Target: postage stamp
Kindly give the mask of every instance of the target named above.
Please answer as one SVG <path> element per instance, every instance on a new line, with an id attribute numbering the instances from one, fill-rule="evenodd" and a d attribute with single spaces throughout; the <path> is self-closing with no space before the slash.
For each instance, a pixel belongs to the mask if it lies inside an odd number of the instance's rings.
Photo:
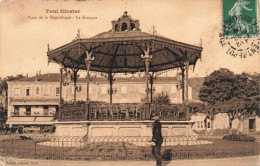
<path id="1" fill-rule="evenodd" d="M 226 53 L 231 56 L 245 58 L 253 55 L 259 53 L 260 49 L 260 43 L 258 21 L 257 0 L 222 0 L 223 16 L 223 31 L 219 35 L 220 39 L 220 43 L 222 47 L 227 47 Z"/>
<path id="2" fill-rule="evenodd" d="M 242 35 L 249 36 L 256 35 L 258 34 L 257 17 L 257 4 L 256 0 L 223 0 L 223 32 L 224 36 L 229 36 Z"/>

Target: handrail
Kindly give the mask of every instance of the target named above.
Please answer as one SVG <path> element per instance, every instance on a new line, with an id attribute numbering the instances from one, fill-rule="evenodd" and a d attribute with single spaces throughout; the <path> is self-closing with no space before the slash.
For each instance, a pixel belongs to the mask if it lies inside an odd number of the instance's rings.
<path id="1" fill-rule="evenodd" d="M 90 103 L 89 112 L 89 121 L 116 121 L 120 120 L 121 121 L 127 120 L 128 121 L 137 121 L 144 120 L 145 107 L 144 103 L 116 103 L 112 104 L 106 103 Z M 186 111 L 183 110 L 183 105 L 179 104 L 151 104 L 150 110 L 153 112 L 159 113 L 161 120 L 172 120 L 181 121 L 187 119 L 186 115 Z M 68 104 L 64 105 L 61 114 L 61 121 L 77 121 L 84 120 L 85 110 L 85 103 L 81 103 L 76 105 Z"/>

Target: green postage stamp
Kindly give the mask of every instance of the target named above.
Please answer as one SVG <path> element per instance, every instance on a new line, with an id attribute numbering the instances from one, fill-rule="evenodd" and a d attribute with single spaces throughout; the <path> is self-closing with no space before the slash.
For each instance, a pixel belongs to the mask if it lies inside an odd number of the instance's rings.
<path id="1" fill-rule="evenodd" d="M 244 36 L 256 36 L 258 35 L 257 16 L 257 0 L 223 0 L 222 6 L 223 10 L 223 35 L 226 36 L 237 36 L 235 35 Z"/>
<path id="2" fill-rule="evenodd" d="M 221 46 L 227 48 L 226 54 L 236 57 L 246 58 L 246 57 L 254 55 L 258 55 L 260 50 L 260 44 L 258 20 L 258 16 L 259 12 L 257 7 L 259 2 L 256 0 L 222 0 L 223 19 L 222 26 L 223 31 L 219 34 Z"/>

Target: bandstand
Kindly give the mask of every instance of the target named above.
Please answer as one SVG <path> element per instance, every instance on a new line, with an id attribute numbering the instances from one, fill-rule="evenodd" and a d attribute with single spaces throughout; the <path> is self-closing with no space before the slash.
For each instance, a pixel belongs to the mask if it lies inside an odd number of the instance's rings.
<path id="1" fill-rule="evenodd" d="M 91 38 L 78 38 L 67 44 L 52 50 L 48 48 L 47 54 L 49 62 L 54 62 L 61 65 L 60 100 L 60 105 L 58 115 L 58 121 L 55 122 L 56 128 L 56 135 L 61 136 L 151 136 L 152 121 L 150 119 L 152 112 L 158 112 L 161 116 L 163 127 L 163 134 L 168 136 L 181 135 L 189 136 L 194 134 L 191 130 L 191 126 L 194 122 L 189 121 L 188 112 L 186 107 L 188 103 L 188 71 L 190 66 L 194 67 L 198 59 L 201 57 L 202 47 L 187 44 L 179 42 L 160 36 L 143 32 L 140 29 L 139 20 L 133 19 L 125 12 L 118 20 L 112 21 L 112 30 L 101 33 Z M 157 105 L 152 103 L 152 89 L 154 75 L 158 72 L 175 68 L 181 68 L 181 82 L 180 87 L 182 90 L 183 105 Z M 114 76 L 118 73 L 138 73 L 145 72 L 146 90 L 146 99 L 141 103 L 130 103 L 120 104 L 112 102 L 113 90 L 113 82 L 116 81 Z M 85 103 L 78 103 L 75 101 L 72 105 L 65 104 L 62 98 L 63 76 L 63 70 L 68 71 L 65 69 L 72 69 L 75 87 L 75 91 L 74 95 L 76 95 L 76 90 L 77 72 L 80 70 L 86 70 L 87 74 L 86 82 L 87 96 Z M 105 73 L 110 84 L 110 103 L 95 103 L 91 102 L 91 96 L 89 96 L 90 71 Z M 179 107 L 185 107 L 187 112 L 179 111 Z"/>

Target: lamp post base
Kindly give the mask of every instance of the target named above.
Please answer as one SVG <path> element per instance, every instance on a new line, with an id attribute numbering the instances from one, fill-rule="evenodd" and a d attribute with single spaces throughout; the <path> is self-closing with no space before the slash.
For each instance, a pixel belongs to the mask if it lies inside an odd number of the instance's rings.
<path id="1" fill-rule="evenodd" d="M 90 104 L 88 101 L 85 105 L 85 111 L 84 120 L 89 120 L 90 118 L 90 114 L 89 116 L 90 112 L 89 110 L 90 106 Z"/>
<path id="2" fill-rule="evenodd" d="M 145 120 L 150 120 L 151 118 L 150 108 L 150 104 L 151 103 L 147 102 L 145 104 L 145 118 L 144 116 Z"/>

